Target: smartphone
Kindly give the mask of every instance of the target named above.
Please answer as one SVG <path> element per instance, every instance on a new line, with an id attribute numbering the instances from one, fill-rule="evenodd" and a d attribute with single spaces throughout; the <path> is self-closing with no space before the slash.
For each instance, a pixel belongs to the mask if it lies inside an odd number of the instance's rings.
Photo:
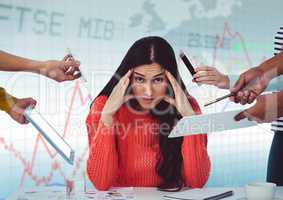
<path id="1" fill-rule="evenodd" d="M 187 68 L 190 72 L 192 76 L 197 73 L 195 71 L 195 70 L 191 63 L 187 57 L 182 50 L 180 53 L 180 57 L 184 63 Z"/>

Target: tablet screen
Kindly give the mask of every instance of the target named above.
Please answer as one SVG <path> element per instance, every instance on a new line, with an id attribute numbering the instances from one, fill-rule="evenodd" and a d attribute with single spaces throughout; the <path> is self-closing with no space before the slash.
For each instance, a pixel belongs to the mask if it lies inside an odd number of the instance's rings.
<path id="1" fill-rule="evenodd" d="M 74 152 L 71 148 L 66 142 L 51 125 L 40 113 L 30 107 L 28 107 L 25 111 L 25 116 L 28 121 L 39 131 L 41 135 L 43 135 L 45 139 L 49 142 L 49 144 L 53 146 L 56 150 L 68 163 L 73 164 L 74 158 Z"/>

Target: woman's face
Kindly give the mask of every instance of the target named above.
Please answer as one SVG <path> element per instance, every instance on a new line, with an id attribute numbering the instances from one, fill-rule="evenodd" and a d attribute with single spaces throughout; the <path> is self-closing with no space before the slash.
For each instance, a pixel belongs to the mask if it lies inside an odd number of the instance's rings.
<path id="1" fill-rule="evenodd" d="M 166 94 L 168 83 L 165 73 L 165 71 L 159 64 L 155 63 L 151 64 L 141 65 L 134 68 L 131 80 L 131 85 L 134 97 L 136 98 L 139 104 L 143 110 L 148 110 L 152 109 L 163 99 Z"/>

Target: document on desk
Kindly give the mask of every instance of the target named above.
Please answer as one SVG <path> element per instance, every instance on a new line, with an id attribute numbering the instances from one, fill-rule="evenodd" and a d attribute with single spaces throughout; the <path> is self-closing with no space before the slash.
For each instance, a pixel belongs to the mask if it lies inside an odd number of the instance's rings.
<path id="1" fill-rule="evenodd" d="M 185 117 L 182 118 L 176 125 L 171 132 L 169 136 L 169 138 L 179 137 L 188 135 L 192 135 L 204 133 L 219 132 L 227 130 L 235 129 L 244 128 L 256 125 L 258 123 L 251 121 L 247 120 L 246 118 L 237 122 L 237 121 L 234 120 L 234 116 L 242 111 L 243 110 L 236 110 L 232 111 L 229 111 L 217 113 L 206 114 L 196 115 Z"/>
<path id="2" fill-rule="evenodd" d="M 48 142 L 51 146 L 55 148 L 58 153 L 70 164 L 73 164 L 74 159 L 74 155 L 75 153 L 70 146 L 59 134 L 43 116 L 38 112 L 30 107 L 28 107 L 25 111 L 24 115 L 25 117 L 40 133 Z"/>
<path id="3" fill-rule="evenodd" d="M 65 188 L 63 187 L 57 186 L 47 187 L 43 186 L 39 186 L 34 188 L 28 189 L 23 189 L 17 192 L 16 192 L 9 197 L 8 200 L 24 200 L 22 199 L 29 200 L 46 200 L 58 200 L 58 199 L 62 200 L 66 199 L 70 200 L 72 199 L 87 200 L 93 199 L 91 200 L 132 200 L 136 199 L 135 196 L 134 191 L 132 187 L 120 188 L 111 188 L 110 190 L 106 191 L 99 191 L 95 190 L 86 192 L 76 189 L 73 194 L 68 195 Z"/>
<path id="4" fill-rule="evenodd" d="M 175 199 L 182 200 L 218 200 L 230 197 L 234 195 L 234 192 L 231 190 L 229 190 L 221 188 L 204 188 L 202 189 L 189 189 L 181 192 L 177 192 L 172 194 L 164 195 L 164 200 L 177 200 Z"/>

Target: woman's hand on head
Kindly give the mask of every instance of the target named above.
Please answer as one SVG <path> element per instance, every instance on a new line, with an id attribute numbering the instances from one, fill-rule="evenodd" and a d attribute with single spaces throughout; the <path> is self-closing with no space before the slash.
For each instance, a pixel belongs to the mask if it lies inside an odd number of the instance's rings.
<path id="1" fill-rule="evenodd" d="M 165 96 L 164 99 L 167 102 L 175 106 L 179 113 L 183 116 L 188 116 L 193 115 L 195 114 L 186 94 L 185 93 L 175 78 L 170 72 L 166 71 L 165 73 L 173 89 L 173 90 L 175 97 L 176 98 L 173 98 L 169 96 Z"/>
<path id="2" fill-rule="evenodd" d="M 131 95 L 125 95 L 125 94 L 130 82 L 130 77 L 132 73 L 133 70 L 129 70 L 119 81 L 112 91 L 106 102 L 102 112 L 102 117 L 101 117 L 103 121 L 107 121 L 106 124 L 107 124 L 111 123 L 113 115 L 114 115 L 124 102 L 134 97 Z"/>
<path id="3" fill-rule="evenodd" d="M 230 83 L 230 81 L 227 75 L 223 74 L 216 69 L 217 68 L 206 66 L 202 67 L 197 67 L 196 70 L 196 74 L 194 74 L 193 78 L 193 82 L 204 84 L 213 85 L 221 89 L 229 89 Z"/>

